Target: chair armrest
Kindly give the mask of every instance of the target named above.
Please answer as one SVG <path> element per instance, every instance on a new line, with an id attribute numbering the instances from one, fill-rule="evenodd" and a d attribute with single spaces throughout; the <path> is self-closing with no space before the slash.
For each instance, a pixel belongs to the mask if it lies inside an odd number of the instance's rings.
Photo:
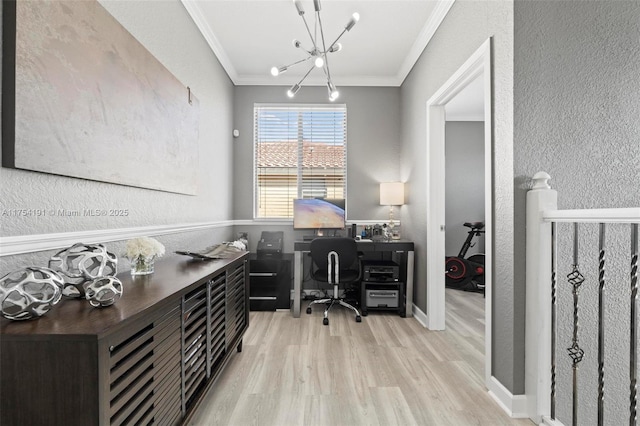
<path id="1" fill-rule="evenodd" d="M 364 253 L 359 251 L 358 254 L 358 276 L 356 280 L 356 281 L 360 281 L 362 279 L 363 273 L 363 264 L 362 260 L 364 256 Z"/>

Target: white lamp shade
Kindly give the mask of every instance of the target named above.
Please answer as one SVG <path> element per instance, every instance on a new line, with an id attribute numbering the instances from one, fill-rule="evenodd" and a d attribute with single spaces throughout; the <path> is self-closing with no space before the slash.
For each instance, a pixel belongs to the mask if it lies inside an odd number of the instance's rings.
<path id="1" fill-rule="evenodd" d="M 399 206 L 404 204 L 404 183 L 400 182 L 385 182 L 380 184 L 380 205 Z"/>

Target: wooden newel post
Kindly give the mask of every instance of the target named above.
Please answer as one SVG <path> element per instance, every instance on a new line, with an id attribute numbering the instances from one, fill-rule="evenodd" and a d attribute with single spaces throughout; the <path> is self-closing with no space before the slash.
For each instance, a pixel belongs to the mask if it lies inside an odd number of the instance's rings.
<path id="1" fill-rule="evenodd" d="M 549 182 L 550 176 L 544 172 L 538 172 L 533 177 L 533 185 L 527 194 L 526 207 L 526 331 L 525 389 L 529 417 L 538 425 L 543 417 L 549 417 L 552 413 L 551 395 L 552 391 L 552 336 L 551 332 L 552 314 L 552 292 L 556 289 L 551 283 L 556 279 L 552 277 L 552 223 L 543 220 L 543 212 L 557 210 L 557 192 L 550 187 Z"/>

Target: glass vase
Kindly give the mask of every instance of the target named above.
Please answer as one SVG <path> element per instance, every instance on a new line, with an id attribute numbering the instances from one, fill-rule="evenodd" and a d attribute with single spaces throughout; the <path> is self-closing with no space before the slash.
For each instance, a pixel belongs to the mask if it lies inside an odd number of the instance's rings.
<path id="1" fill-rule="evenodd" d="M 131 274 L 132 276 L 153 274 L 154 270 L 155 256 L 146 256 L 140 255 L 131 260 Z"/>

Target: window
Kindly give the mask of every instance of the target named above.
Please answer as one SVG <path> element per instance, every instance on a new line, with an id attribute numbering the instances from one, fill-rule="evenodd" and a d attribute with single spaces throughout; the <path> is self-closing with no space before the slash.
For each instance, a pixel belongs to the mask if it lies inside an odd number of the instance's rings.
<path id="1" fill-rule="evenodd" d="M 254 171 L 255 175 L 254 188 L 254 218 L 291 218 L 293 214 L 293 198 L 327 198 L 344 199 L 346 194 L 346 105 L 260 105 L 256 104 L 254 108 Z"/>

